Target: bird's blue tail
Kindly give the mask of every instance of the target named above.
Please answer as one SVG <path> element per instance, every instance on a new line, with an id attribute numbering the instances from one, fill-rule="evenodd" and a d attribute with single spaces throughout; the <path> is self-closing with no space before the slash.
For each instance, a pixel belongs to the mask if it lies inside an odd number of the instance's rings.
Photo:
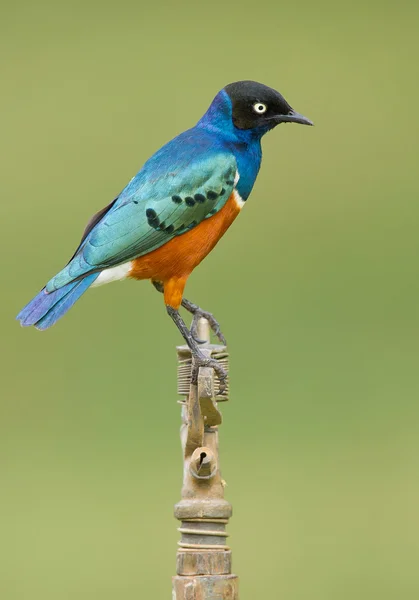
<path id="1" fill-rule="evenodd" d="M 93 273 L 79 280 L 71 282 L 59 289 L 49 293 L 46 292 L 45 288 L 23 308 L 16 318 L 20 321 L 22 326 L 29 326 L 33 325 L 40 330 L 44 330 L 50 327 L 67 312 L 96 279 L 100 273 Z"/>

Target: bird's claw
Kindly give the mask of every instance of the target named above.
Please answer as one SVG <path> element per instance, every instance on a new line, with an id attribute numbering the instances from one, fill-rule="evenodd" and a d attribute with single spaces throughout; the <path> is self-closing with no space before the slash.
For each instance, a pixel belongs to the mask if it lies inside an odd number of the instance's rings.
<path id="1" fill-rule="evenodd" d="M 192 337 L 196 343 L 200 344 L 204 344 L 208 341 L 207 340 L 199 338 L 198 335 L 198 324 L 199 318 L 198 318 L 194 315 L 191 326 L 190 331 Z"/>
<path id="2" fill-rule="evenodd" d="M 201 344 L 206 342 L 197 337 L 198 323 L 200 318 L 205 318 L 209 323 L 212 330 L 214 334 L 219 340 L 223 345 L 227 345 L 226 339 L 222 333 L 219 323 L 211 313 L 203 310 L 199 309 L 194 312 L 193 319 L 191 329 L 191 334 L 195 341 Z"/>
<path id="3" fill-rule="evenodd" d="M 194 354 L 194 357 L 192 373 L 192 383 L 195 384 L 197 383 L 199 368 L 202 367 L 208 367 L 213 368 L 217 375 L 219 380 L 219 390 L 218 395 L 224 395 L 226 391 L 227 372 L 219 363 L 216 359 L 212 358 L 208 358 L 201 354 Z"/>

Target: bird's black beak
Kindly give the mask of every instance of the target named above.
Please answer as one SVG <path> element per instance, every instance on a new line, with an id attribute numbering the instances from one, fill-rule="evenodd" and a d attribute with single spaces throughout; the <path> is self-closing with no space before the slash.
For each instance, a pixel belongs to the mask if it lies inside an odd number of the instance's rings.
<path id="1" fill-rule="evenodd" d="M 297 123 L 305 125 L 313 126 L 314 123 L 299 113 L 293 110 L 289 110 L 291 111 L 286 115 L 279 115 L 275 118 L 278 124 L 284 122 L 290 122 Z"/>

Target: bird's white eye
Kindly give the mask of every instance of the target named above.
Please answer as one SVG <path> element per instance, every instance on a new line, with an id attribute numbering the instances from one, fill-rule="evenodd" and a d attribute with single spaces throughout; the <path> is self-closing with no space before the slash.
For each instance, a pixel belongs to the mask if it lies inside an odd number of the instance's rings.
<path id="1" fill-rule="evenodd" d="M 267 111 L 267 107 L 265 104 L 257 102 L 253 105 L 253 109 L 256 113 L 261 114 L 265 113 Z"/>

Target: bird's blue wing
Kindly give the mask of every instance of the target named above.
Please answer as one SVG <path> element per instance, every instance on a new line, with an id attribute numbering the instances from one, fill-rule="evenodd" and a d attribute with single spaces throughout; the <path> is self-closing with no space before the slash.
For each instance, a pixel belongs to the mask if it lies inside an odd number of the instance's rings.
<path id="1" fill-rule="evenodd" d="M 232 192 L 237 169 L 236 160 L 231 153 L 220 150 L 213 150 L 187 162 L 179 161 L 175 168 L 153 168 L 153 162 L 147 169 L 147 163 L 139 174 L 131 181 L 101 220 L 96 224 L 83 241 L 71 262 L 46 285 L 49 293 L 90 272 L 118 265 L 153 251 L 174 237 L 183 234 L 222 208 Z M 157 155 L 150 160 L 159 159 Z"/>

